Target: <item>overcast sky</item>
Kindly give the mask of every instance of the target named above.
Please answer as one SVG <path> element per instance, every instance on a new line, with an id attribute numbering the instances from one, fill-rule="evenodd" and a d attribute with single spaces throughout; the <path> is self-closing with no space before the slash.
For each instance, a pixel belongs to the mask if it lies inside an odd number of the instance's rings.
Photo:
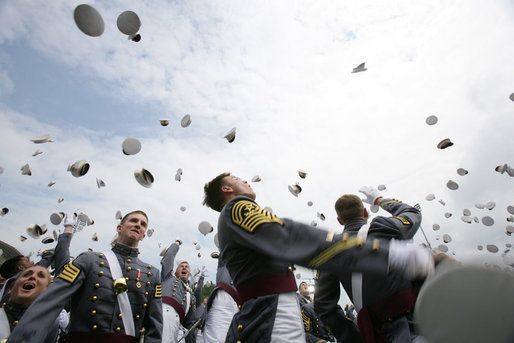
<path id="1" fill-rule="evenodd" d="M 438 246 L 446 232 L 454 239 L 447 245 L 458 259 L 503 264 L 500 253 L 514 240 L 506 235 L 507 206 L 514 205 L 514 178 L 494 172 L 495 166 L 506 163 L 514 166 L 514 104 L 508 97 L 514 90 L 514 6 L 512 1 L 294 1 L 91 1 L 105 21 L 105 34 L 95 38 L 84 35 L 74 24 L 73 11 L 78 1 L 9 0 L 0 2 L 0 164 L 5 170 L 0 177 L 0 205 L 11 211 L 0 219 L 1 238 L 26 253 L 48 247 L 31 238 L 22 243 L 18 238 L 30 224 L 47 224 L 50 232 L 58 228 L 49 222 L 50 213 L 83 211 L 95 220 L 95 224 L 76 234 L 71 247 L 73 256 L 88 248 L 106 250 L 116 228 L 115 212 L 144 209 L 156 234 L 141 243 L 142 259 L 159 266 L 159 249 L 180 237 L 184 242 L 178 258 L 189 260 L 194 267 L 207 266 L 211 277 L 215 276 L 213 233 L 204 237 L 198 231 L 198 224 L 205 219 L 216 227 L 218 213 L 201 205 L 204 183 L 225 170 L 247 180 L 259 174 L 263 181 L 253 184 L 260 206 L 270 206 L 277 215 L 310 223 L 313 219 L 322 227 L 340 230 L 332 204 L 343 193 L 356 193 L 361 186 L 385 184 L 384 196 L 423 206 L 423 227 L 432 245 Z M 116 17 L 125 10 L 136 11 L 142 22 L 140 43 L 129 41 L 116 27 Z M 92 165 L 87 175 L 77 179 L 66 171 L 68 164 L 85 159 Z M 146 168 L 156 177 L 151 189 L 142 188 L 133 177 L 135 169 Z M 134 156 L 122 155 L 121 142 L 129 136 L 140 139 L 142 151 Z M 467 207 L 477 217 L 492 216 L 496 225 L 466 224 L 460 218 Z M 30 139 L 48 133 L 56 142 L 36 146 Z M 304 190 L 295 199 L 286 186 L 299 182 Z M 497 244 L 499 254 L 476 250 L 478 245 Z M 232 127 L 237 127 L 237 138 L 230 145 L 223 137 Z M 436 149 L 438 141 L 449 137 L 455 145 L 444 150 Z M 475 203 L 497 202 L 493 211 L 476 209 Z M 186 114 L 192 115 L 192 125 L 182 129 L 180 119 Z M 431 114 L 440 118 L 437 124 L 429 127 L 424 120 Z M 366 61 L 367 72 L 351 74 L 353 68 Z M 21 175 L 20 167 L 29 162 L 33 176 Z M 184 170 L 181 183 L 173 179 L 178 167 Z M 454 192 L 445 185 L 450 179 L 460 184 Z M 106 188 L 96 189 L 96 177 L 105 181 Z M 305 180 L 298 178 L 298 168 L 309 173 Z M 200 243 L 202 258 L 198 258 L 193 242 Z M 159 118 L 172 121 L 168 127 L 159 126 Z M 458 176 L 457 168 L 466 168 L 470 174 Z M 437 197 L 431 203 L 424 198 L 431 192 Z M 327 216 L 324 222 L 317 218 L 317 211 Z M 311 272 L 303 271 L 302 278 L 312 278 Z M 440 224 L 440 231 L 432 231 L 433 224 Z M 424 241 L 420 230 L 415 240 Z M 95 231 L 100 241 L 90 240 Z M 31 156 L 39 148 L 44 154 Z"/>

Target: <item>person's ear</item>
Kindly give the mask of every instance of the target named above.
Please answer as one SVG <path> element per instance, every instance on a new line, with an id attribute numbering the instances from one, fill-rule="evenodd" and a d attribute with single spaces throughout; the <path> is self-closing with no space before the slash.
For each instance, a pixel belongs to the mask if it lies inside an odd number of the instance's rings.
<path id="1" fill-rule="evenodd" d="M 122 227 L 121 225 L 118 225 L 116 231 L 117 229 L 118 234 L 119 232 L 120 234 Z"/>
<path id="2" fill-rule="evenodd" d="M 232 187 L 231 187 L 227 185 L 223 185 L 221 188 L 222 192 L 226 193 L 230 193 L 234 191 L 233 190 Z"/>

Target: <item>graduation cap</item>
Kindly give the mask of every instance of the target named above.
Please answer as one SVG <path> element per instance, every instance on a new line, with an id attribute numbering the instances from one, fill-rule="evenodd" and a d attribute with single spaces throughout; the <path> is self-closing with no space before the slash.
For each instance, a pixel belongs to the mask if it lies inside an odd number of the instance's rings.
<path id="1" fill-rule="evenodd" d="M 23 165 L 20 169 L 22 173 L 22 175 L 26 175 L 30 176 L 32 175 L 30 166 L 27 162 L 27 164 Z"/>
<path id="2" fill-rule="evenodd" d="M 236 127 L 232 128 L 224 137 L 230 143 L 231 143 L 235 140 L 236 134 Z"/>
<path id="3" fill-rule="evenodd" d="M 455 182 L 451 180 L 449 180 L 446 185 L 450 190 L 457 190 L 459 187 L 459 185 Z"/>
<path id="4" fill-rule="evenodd" d="M 9 209 L 7 208 L 1 208 L 0 211 L 0 216 L 2 216 L 6 215 L 9 211 Z"/>
<path id="5" fill-rule="evenodd" d="M 184 128 L 188 127 L 191 123 L 192 121 L 191 116 L 190 114 L 186 114 L 181 120 L 181 126 Z"/>
<path id="6" fill-rule="evenodd" d="M 220 255 L 218 252 L 212 252 L 210 256 L 212 257 L 210 258 L 217 259 L 218 259 Z"/>
<path id="7" fill-rule="evenodd" d="M 307 172 L 306 172 L 302 170 L 297 170 L 298 174 L 300 178 L 305 179 L 307 175 Z"/>
<path id="8" fill-rule="evenodd" d="M 437 116 L 433 115 L 431 115 L 427 117 L 425 121 L 427 125 L 435 125 L 438 121 L 438 120 Z"/>
<path id="9" fill-rule="evenodd" d="M 30 140 L 36 144 L 41 144 L 51 142 L 53 142 L 53 140 L 50 135 L 47 134 L 40 136 Z"/>
<path id="10" fill-rule="evenodd" d="M 449 249 L 448 248 L 445 244 L 441 244 L 436 248 L 442 252 L 447 253 Z"/>
<path id="11" fill-rule="evenodd" d="M 213 240 L 216 247 L 219 249 L 219 240 L 217 232 L 214 236 Z"/>
<path id="12" fill-rule="evenodd" d="M 75 177 L 80 177 L 86 174 L 89 170 L 90 166 L 88 162 L 84 160 L 79 160 L 68 166 L 67 171 L 71 172 L 71 174 Z"/>
<path id="13" fill-rule="evenodd" d="M 164 127 L 169 125 L 170 121 L 167 119 L 162 119 L 159 121 L 161 126 L 165 126 Z"/>
<path id="14" fill-rule="evenodd" d="M 362 63 L 357 66 L 358 67 L 353 68 L 352 73 L 354 73 L 363 72 L 367 70 L 367 68 L 365 66 L 365 62 Z"/>
<path id="15" fill-rule="evenodd" d="M 452 240 L 451 236 L 448 234 L 444 234 L 443 237 L 443 241 L 446 243 L 450 243 Z"/>
<path id="16" fill-rule="evenodd" d="M 317 222 L 315 221 L 311 221 L 310 225 L 314 227 L 318 226 L 317 225 Z"/>
<path id="17" fill-rule="evenodd" d="M 181 177 L 183 173 L 183 171 L 180 167 L 179 169 L 177 169 L 175 176 L 175 180 L 177 181 L 181 181 Z"/>
<path id="18" fill-rule="evenodd" d="M 124 34 L 129 36 L 137 34 L 141 26 L 141 22 L 140 19 L 136 13 L 132 11 L 124 11 L 118 16 L 117 21 L 117 26 L 120 31 Z"/>
<path id="19" fill-rule="evenodd" d="M 57 213 L 52 213 L 50 216 L 50 221 L 53 225 L 57 225 L 61 224 L 61 223 L 65 216 L 65 213 L 63 212 L 59 212 Z"/>
<path id="20" fill-rule="evenodd" d="M 434 231 L 438 231 L 440 229 L 440 225 L 438 224 L 433 224 L 433 229 Z"/>
<path id="21" fill-rule="evenodd" d="M 94 242 L 98 241 L 98 237 L 97 233 L 94 233 L 91 239 L 93 240 L 91 241 L 96 241 Z"/>
<path id="22" fill-rule="evenodd" d="M 147 230 L 146 234 L 149 238 L 150 237 L 153 235 L 154 231 L 155 230 L 151 228 Z"/>
<path id="23" fill-rule="evenodd" d="M 31 155 L 34 157 L 35 157 L 43 153 L 42 151 L 38 149 L 39 150 L 37 150 Z"/>
<path id="24" fill-rule="evenodd" d="M 437 148 L 440 149 L 445 149 L 454 145 L 449 138 L 445 138 L 447 139 L 444 139 L 437 144 Z"/>
<path id="25" fill-rule="evenodd" d="M 296 198 L 298 195 L 302 190 L 301 186 L 297 183 L 293 185 L 289 185 L 288 188 L 292 195 L 294 195 Z"/>
<path id="26" fill-rule="evenodd" d="M 105 187 L 106 185 L 104 181 L 98 178 L 96 178 L 96 182 L 97 186 L 98 189 L 102 187 Z"/>
<path id="27" fill-rule="evenodd" d="M 180 211 L 185 212 L 186 211 L 186 207 L 185 206 L 181 206 L 180 209 Z"/>
<path id="28" fill-rule="evenodd" d="M 482 223 L 486 226 L 490 226 L 494 225 L 494 219 L 492 217 L 488 216 L 484 216 L 482 219 Z"/>
<path id="29" fill-rule="evenodd" d="M 307 204 L 309 207 L 313 205 L 313 202 L 312 201 L 308 201 Z"/>
<path id="30" fill-rule="evenodd" d="M 508 213 L 513 214 L 514 216 L 514 206 L 509 205 L 507 208 Z"/>
<path id="31" fill-rule="evenodd" d="M 464 209 L 463 211 L 463 215 L 466 216 L 471 216 L 471 211 L 468 209 Z"/>
<path id="32" fill-rule="evenodd" d="M 36 239 L 45 234 L 47 231 L 46 225 L 41 225 L 41 226 L 37 224 L 33 224 L 26 228 L 26 230 L 29 236 L 35 239 Z"/>
<path id="33" fill-rule="evenodd" d="M 482 245 L 478 245 L 477 248 L 480 252 L 481 251 L 483 250 L 483 246 Z"/>
<path id="34" fill-rule="evenodd" d="M 93 37 L 97 37 L 103 34 L 105 27 L 103 19 L 99 12 L 91 6 L 86 4 L 81 4 L 76 7 L 74 11 L 74 20 L 78 28 L 85 34 Z"/>
<path id="35" fill-rule="evenodd" d="M 122 151 L 124 155 L 134 155 L 140 152 L 141 148 L 141 144 L 139 140 L 135 138 L 126 138 L 122 143 Z"/>
<path id="36" fill-rule="evenodd" d="M 115 219 L 117 220 L 121 220 L 123 217 L 123 216 L 120 210 L 118 210 L 115 215 Z"/>
<path id="37" fill-rule="evenodd" d="M 26 237 L 22 235 L 21 234 L 19 238 L 21 242 L 25 242 L 23 241 L 27 240 L 27 237 Z"/>
<path id="38" fill-rule="evenodd" d="M 485 207 L 485 205 L 480 203 L 476 203 L 478 204 L 475 204 L 475 207 L 478 209 L 484 209 Z"/>
<path id="39" fill-rule="evenodd" d="M 325 220 L 325 217 L 323 213 L 318 212 L 317 215 L 317 217 L 323 221 Z"/>
<path id="40" fill-rule="evenodd" d="M 253 182 L 260 182 L 262 180 L 260 176 L 258 175 L 254 176 L 251 180 Z"/>
<path id="41" fill-rule="evenodd" d="M 493 210 L 495 207 L 496 203 L 494 201 L 490 201 L 485 204 L 485 208 L 487 208 L 489 210 Z"/>
<path id="42" fill-rule="evenodd" d="M 58 200 L 58 203 L 62 203 L 64 200 L 64 198 L 60 197 L 62 198 L 58 198 L 57 202 Z"/>
<path id="43" fill-rule="evenodd" d="M 444 214 L 445 218 L 450 218 L 452 215 L 452 213 L 447 212 Z"/>
<path id="44" fill-rule="evenodd" d="M 461 176 L 464 176 L 468 174 L 468 171 L 466 169 L 462 168 L 458 168 L 457 170 L 457 174 Z"/>
<path id="45" fill-rule="evenodd" d="M 386 186 L 382 184 L 378 185 L 377 189 L 380 191 L 384 191 L 386 188 Z"/>
<path id="46" fill-rule="evenodd" d="M 438 201 L 441 205 L 445 206 L 447 204 L 443 201 L 445 200 L 439 199 Z"/>
<path id="47" fill-rule="evenodd" d="M 462 216 L 461 219 L 463 221 L 466 223 L 471 224 L 473 220 L 471 217 L 467 216 Z"/>
<path id="48" fill-rule="evenodd" d="M 54 181 L 50 181 L 52 182 L 49 182 L 47 186 L 49 187 L 53 187 L 51 186 L 55 185 L 56 182 Z"/>
<path id="49" fill-rule="evenodd" d="M 51 237 L 47 237 L 43 238 L 41 242 L 44 244 L 49 244 L 54 242 L 54 239 Z"/>
<path id="50" fill-rule="evenodd" d="M 154 182 L 154 178 L 152 174 L 147 170 L 143 168 L 139 169 L 134 172 L 134 176 L 137 182 L 141 185 L 146 188 L 150 188 Z"/>
<path id="51" fill-rule="evenodd" d="M 492 244 L 488 244 L 487 246 L 486 244 L 486 248 L 489 252 L 494 253 L 498 252 L 499 250 L 499 249 L 496 245 Z"/>
<path id="52" fill-rule="evenodd" d="M 433 194 L 429 194 L 424 198 L 428 201 L 431 201 L 435 199 L 435 195 Z"/>
<path id="53" fill-rule="evenodd" d="M 198 229 L 204 236 L 212 232 L 213 231 L 213 227 L 212 226 L 209 222 L 205 221 L 199 222 Z M 217 238 L 217 234 L 215 237 Z"/>

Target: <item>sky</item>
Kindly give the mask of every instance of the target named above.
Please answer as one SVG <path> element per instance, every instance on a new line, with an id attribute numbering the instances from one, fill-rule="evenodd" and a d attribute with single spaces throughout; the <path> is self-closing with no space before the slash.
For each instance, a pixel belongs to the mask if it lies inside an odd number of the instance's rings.
<path id="1" fill-rule="evenodd" d="M 215 276 L 216 261 L 208 257 L 215 249 L 213 233 L 203 237 L 197 226 L 204 219 L 216 227 L 218 213 L 202 205 L 204 183 L 225 170 L 250 181 L 257 174 L 263 181 L 253 184 L 260 206 L 270 206 L 277 215 L 309 223 L 314 220 L 321 228 L 341 230 L 332 205 L 341 194 L 356 193 L 362 185 L 386 185 L 383 195 L 422 206 L 422 227 L 433 247 L 441 244 L 443 234 L 452 235 L 448 250 L 465 263 L 490 263 L 505 267 L 501 254 L 514 238 L 506 235 L 508 205 L 514 206 L 514 178 L 495 172 L 496 165 L 514 164 L 514 102 L 508 98 L 514 91 L 514 44 L 514 5 L 512 1 L 315 1 L 89 1 L 101 13 L 106 30 L 100 37 L 88 37 L 75 26 L 72 13 L 80 1 L 50 1 L 9 0 L 0 2 L 0 164 L 5 170 L 0 176 L 0 207 L 9 207 L 9 213 L 0 218 L 1 239 L 27 254 L 51 247 L 31 238 L 22 243 L 19 238 L 30 224 L 47 224 L 50 232 L 61 228 L 50 223 L 49 216 L 55 212 L 85 212 L 96 222 L 75 235 L 70 249 L 74 256 L 87 249 L 107 250 L 116 228 L 115 211 L 146 210 L 155 233 L 141 243 L 141 259 L 159 266 L 159 251 L 179 237 L 184 242 L 177 258 L 190 261 L 194 269 L 206 265 L 211 281 Z M 125 10 L 135 11 L 141 19 L 141 42 L 132 42 L 116 28 L 116 17 Z M 128 136 L 141 140 L 142 152 L 132 156 L 122 155 L 121 144 Z M 489 214 L 496 223 L 489 228 L 480 223 L 466 224 L 460 219 L 465 208 L 480 219 Z M 147 169 L 156 177 L 152 188 L 143 188 L 134 180 L 134 170 Z M 66 167 L 77 160 L 87 160 L 91 167 L 86 175 L 75 179 Z M 37 145 L 29 140 L 44 134 L 50 134 L 55 142 Z M 478 251 L 477 245 L 497 244 L 501 252 Z M 287 188 L 298 181 L 303 191 L 295 198 Z M 496 201 L 492 211 L 477 209 L 474 204 Z M 455 144 L 442 151 L 435 146 L 446 137 Z M 192 116 L 192 125 L 183 129 L 179 122 L 186 113 Z M 230 144 L 222 137 L 236 126 L 236 140 Z M 29 162 L 33 176 L 21 175 L 20 167 Z M 364 61 L 368 71 L 351 74 L 352 69 Z M 431 127 L 424 121 L 430 115 L 437 115 L 439 122 Z M 312 279 L 312 272 L 300 268 L 301 279 Z M 457 191 L 445 187 L 450 179 L 460 184 Z M 183 169 L 182 182 L 173 180 L 178 167 Z M 96 177 L 107 183 L 105 188 L 96 188 Z M 298 178 L 298 168 L 309 173 L 305 179 Z M 459 176 L 456 168 L 465 168 L 470 174 Z M 170 119 L 170 126 L 160 126 L 159 119 Z M 431 202 L 424 199 L 430 192 L 437 198 Z M 421 229 L 414 240 L 424 242 Z M 317 212 L 325 214 L 325 222 L 317 218 Z M 199 259 L 194 243 L 201 245 Z M 39 148 L 44 154 L 31 156 Z M 97 232 L 99 242 L 90 239 Z"/>

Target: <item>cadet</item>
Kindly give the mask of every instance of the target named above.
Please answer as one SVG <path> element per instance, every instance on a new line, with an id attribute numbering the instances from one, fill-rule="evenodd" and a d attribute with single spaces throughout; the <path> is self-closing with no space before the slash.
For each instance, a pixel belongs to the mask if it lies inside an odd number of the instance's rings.
<path id="1" fill-rule="evenodd" d="M 240 311 L 234 316 L 226 339 L 227 343 L 240 341 L 259 342 L 306 342 L 296 293 L 297 287 L 290 263 L 295 263 L 307 267 L 328 270 L 335 273 L 342 271 L 369 271 L 384 275 L 391 269 L 406 273 L 410 278 L 419 275 L 425 276 L 434 269 L 432 256 L 427 250 L 399 243 L 375 240 L 366 243 L 356 238 L 343 239 L 332 232 L 321 230 L 287 219 L 282 219 L 273 214 L 261 209 L 255 202 L 256 195 L 247 182 L 223 172 L 204 186 L 205 193 L 204 204 L 221 213 L 218 222 L 218 234 L 222 259 L 226 263 L 243 304 Z"/>
<path id="2" fill-rule="evenodd" d="M 316 301 L 314 305 L 316 312 L 325 324 L 339 330 L 341 326 L 336 313 L 340 292 L 339 281 L 344 287 L 358 313 L 357 319 L 360 333 L 363 342 L 411 342 L 411 337 L 407 315 L 413 311 L 416 298 L 416 292 L 410 280 L 400 273 L 391 272 L 387 276 L 345 272 L 335 276 L 325 271 L 320 271 L 318 280 L 315 290 Z M 377 205 L 392 215 L 392 217 L 376 216 L 368 226 L 367 222 L 369 215 L 360 198 L 355 195 L 347 194 L 340 197 L 335 205 L 339 223 L 344 226 L 344 234 L 350 237 L 373 238 L 404 240 L 412 239 L 420 226 L 421 214 L 419 210 L 393 199 L 384 199 L 377 190 L 371 187 L 364 187 L 359 190 L 367 196 L 364 201 L 372 205 Z M 344 336 L 337 339 L 344 340 Z"/>
<path id="3" fill-rule="evenodd" d="M 180 332 L 182 332 L 184 327 L 188 328 L 193 325 L 195 320 L 196 300 L 189 283 L 189 279 L 191 275 L 189 263 L 186 260 L 181 262 L 173 274 L 175 257 L 182 242 L 177 240 L 169 246 L 164 255 L 161 261 L 161 267 L 163 314 L 163 343 L 177 342 L 181 336 Z M 191 336 L 188 341 L 193 337 Z"/>
<path id="4" fill-rule="evenodd" d="M 10 343 L 22 343 L 39 342 L 67 302 L 71 299 L 71 314 L 69 332 L 63 342 L 93 342 L 97 343 L 112 342 L 137 342 L 140 337 L 144 335 L 146 343 L 154 343 L 161 342 L 162 322 L 162 311 L 160 277 L 157 269 L 139 260 L 138 244 L 145 236 L 149 217 L 142 211 L 133 211 L 124 216 L 117 227 L 118 237 L 112 249 L 103 253 L 89 252 L 82 253 L 74 260 L 65 266 L 63 271 L 40 297 L 32 304 L 13 331 L 9 339 Z"/>
<path id="5" fill-rule="evenodd" d="M 240 302 L 239 294 L 234 286 L 228 270 L 221 258 L 219 258 L 216 279 L 216 287 L 208 298 L 207 307 L 207 313 L 203 335 L 205 343 L 217 343 L 224 342 L 233 317 L 239 310 Z"/>

